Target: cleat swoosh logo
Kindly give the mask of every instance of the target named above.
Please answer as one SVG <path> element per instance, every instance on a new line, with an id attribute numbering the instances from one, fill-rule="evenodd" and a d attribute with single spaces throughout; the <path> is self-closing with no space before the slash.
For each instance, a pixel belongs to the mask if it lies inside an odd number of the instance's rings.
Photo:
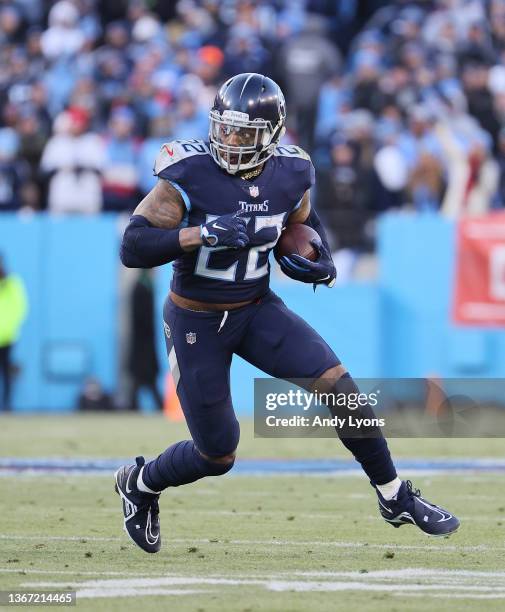
<path id="1" fill-rule="evenodd" d="M 131 488 L 129 488 L 129 481 L 132 474 L 134 470 L 131 470 L 129 475 L 128 476 L 126 484 L 126 493 L 131 493 L 133 492 Z"/>
<path id="2" fill-rule="evenodd" d="M 152 526 L 151 515 L 151 509 L 149 509 L 147 519 L 145 532 L 145 536 L 147 543 L 152 545 L 156 544 L 159 538 L 159 533 L 156 535 L 152 533 L 151 524 Z"/>
<path id="3" fill-rule="evenodd" d="M 444 522 L 451 519 L 453 516 L 449 513 L 444 511 L 437 507 L 432 505 L 425 501 L 421 499 L 417 498 L 418 503 L 422 504 L 431 510 L 431 511 L 436 512 L 440 515 L 440 519 L 436 521 L 437 523 Z"/>
<path id="4" fill-rule="evenodd" d="M 448 514 L 443 518 L 436 522 L 444 522 L 449 520 L 454 517 L 450 514 Z"/>
<path id="5" fill-rule="evenodd" d="M 383 508 L 392 515 L 393 511 L 382 503 L 379 498 L 378 501 L 379 505 Z"/>

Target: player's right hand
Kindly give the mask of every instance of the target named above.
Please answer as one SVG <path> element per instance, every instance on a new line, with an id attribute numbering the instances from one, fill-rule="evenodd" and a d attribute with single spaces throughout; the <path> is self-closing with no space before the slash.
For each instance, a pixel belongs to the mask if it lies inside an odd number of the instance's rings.
<path id="1" fill-rule="evenodd" d="M 248 244 L 249 240 L 247 233 L 246 222 L 241 216 L 242 210 L 236 212 L 221 216 L 214 220 L 200 226 L 200 234 L 203 246 L 214 248 L 219 247 L 238 248 L 242 248 Z"/>

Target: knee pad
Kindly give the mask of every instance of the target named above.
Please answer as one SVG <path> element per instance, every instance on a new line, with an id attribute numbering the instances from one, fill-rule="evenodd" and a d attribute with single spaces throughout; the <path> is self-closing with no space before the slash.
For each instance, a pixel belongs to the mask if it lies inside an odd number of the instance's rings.
<path id="1" fill-rule="evenodd" d="M 202 453 L 210 457 L 221 457 L 234 453 L 238 446 L 240 437 L 240 424 L 235 418 L 233 421 L 226 423 L 224 427 L 219 431 L 217 430 L 211 433 L 200 434 L 195 440 L 195 444 Z"/>

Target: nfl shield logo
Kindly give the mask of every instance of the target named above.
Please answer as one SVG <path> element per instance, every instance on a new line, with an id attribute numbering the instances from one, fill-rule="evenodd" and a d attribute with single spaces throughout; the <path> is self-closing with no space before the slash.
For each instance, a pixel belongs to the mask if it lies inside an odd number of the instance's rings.
<path id="1" fill-rule="evenodd" d="M 186 339 L 187 343 L 191 345 L 195 343 L 197 338 L 196 335 L 197 334 L 193 332 L 190 332 L 186 333 Z"/>
<path id="2" fill-rule="evenodd" d="M 254 198 L 259 196 L 259 187 L 257 186 L 251 186 L 250 185 L 249 190 L 251 197 L 255 197 Z"/>

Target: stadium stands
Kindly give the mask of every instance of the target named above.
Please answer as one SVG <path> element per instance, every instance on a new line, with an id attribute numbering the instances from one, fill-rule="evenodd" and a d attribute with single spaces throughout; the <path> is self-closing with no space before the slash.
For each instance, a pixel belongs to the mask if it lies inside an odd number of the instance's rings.
<path id="1" fill-rule="evenodd" d="M 102 210 L 130 212 L 140 196 L 154 184 L 149 170 L 158 144 L 169 138 L 206 137 L 207 110 L 220 80 L 239 71 L 263 71 L 278 80 L 287 93 L 289 128 L 286 138 L 310 149 L 320 178 L 316 202 L 332 235 L 334 248 L 361 252 L 373 249 L 372 221 L 378 213 L 391 208 L 439 211 L 450 217 L 482 213 L 505 205 L 505 133 L 501 127 L 505 119 L 505 0 L 435 0 L 428 2 L 345 2 L 266 0 L 254 3 L 247 0 L 181 0 L 173 3 L 133 1 L 118 3 L 94 0 L 67 0 L 39 2 L 16 0 L 0 4 L 0 47 L 3 69 L 0 79 L 0 211 L 41 210 L 62 213 L 96 213 Z"/>

